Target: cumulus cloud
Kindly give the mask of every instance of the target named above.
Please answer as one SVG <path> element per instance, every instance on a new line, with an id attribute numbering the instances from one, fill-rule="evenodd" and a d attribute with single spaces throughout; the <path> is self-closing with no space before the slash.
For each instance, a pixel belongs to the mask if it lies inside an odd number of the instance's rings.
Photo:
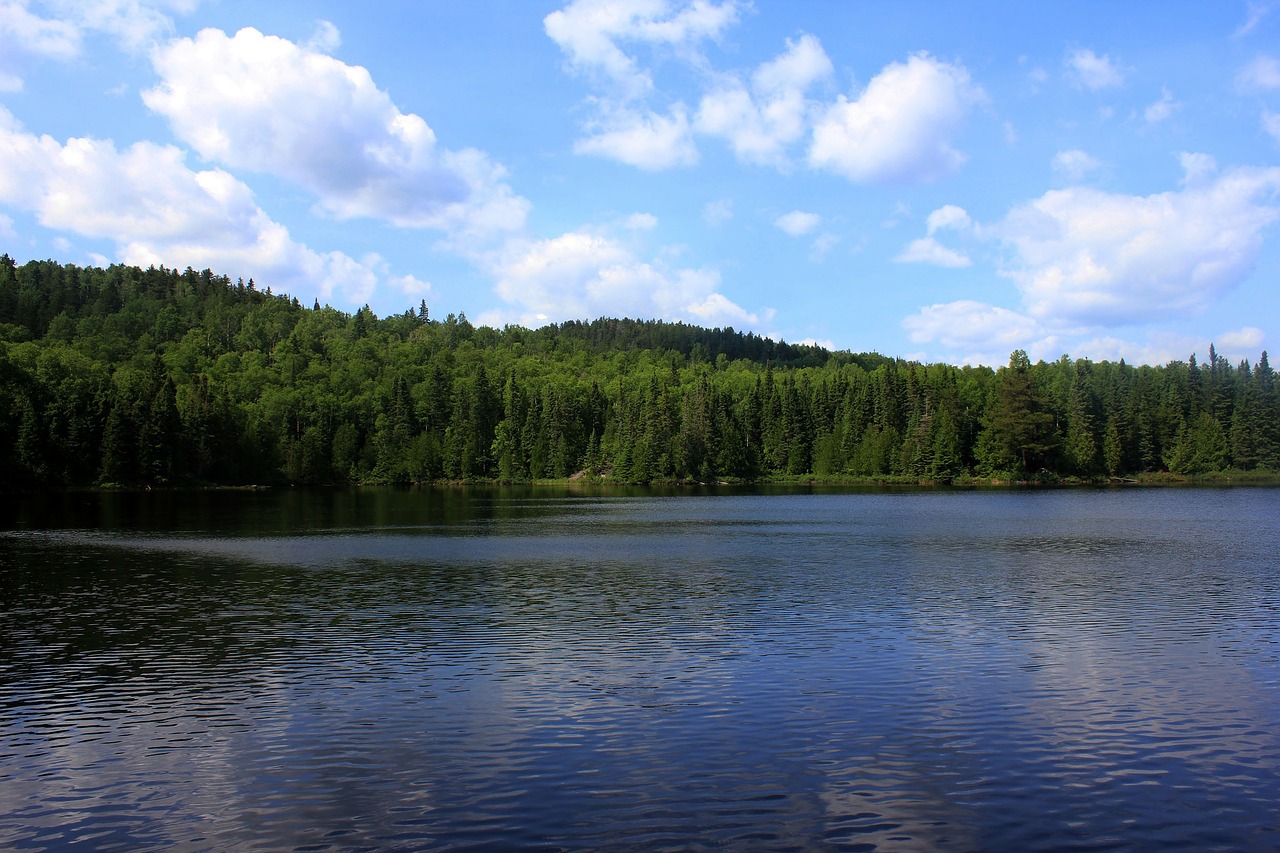
<path id="1" fill-rule="evenodd" d="M 387 283 L 408 297 L 422 299 L 431 295 L 432 287 L 430 283 L 411 275 L 389 277 Z"/>
<path id="2" fill-rule="evenodd" d="M 1262 330 L 1256 327 L 1245 327 L 1240 329 L 1226 332 L 1217 336 L 1215 349 L 1221 354 L 1228 357 L 1233 354 L 1239 354 L 1239 358 L 1253 358 L 1258 353 L 1265 336 Z"/>
<path id="3" fill-rule="evenodd" d="M 942 62 L 922 53 L 911 56 L 905 63 L 892 63 L 875 76 L 855 101 L 842 96 L 826 112 L 815 126 L 808 161 L 813 167 L 832 171 L 858 183 L 930 181 L 956 171 L 966 158 L 950 141 L 971 108 L 986 97 L 963 66 Z"/>
<path id="4" fill-rule="evenodd" d="M 1052 163 L 1053 172 L 1059 179 L 1068 183 L 1075 183 L 1081 181 L 1088 175 L 1098 170 L 1102 166 L 1098 160 L 1082 150 L 1073 149 L 1059 152 L 1054 157 Z"/>
<path id="5" fill-rule="evenodd" d="M 955 205 L 948 204 L 931 212 L 927 218 L 928 235 L 932 235 L 943 229 L 962 231 L 968 230 L 973 223 L 966 210 Z"/>
<path id="6" fill-rule="evenodd" d="M 173 31 L 172 13 L 186 14 L 192 12 L 199 4 L 200 0 L 52 0 L 51 5 L 64 17 L 72 20 L 81 27 L 106 33 L 116 38 L 120 44 L 128 50 L 135 51 L 146 49 Z"/>
<path id="7" fill-rule="evenodd" d="M 30 55 L 58 60 L 69 60 L 78 55 L 81 49 L 81 32 L 79 27 L 67 20 L 44 18 L 30 11 L 26 0 L 1 0 L 0 5 L 0 34 L 7 46 L 7 51 L 20 51 Z"/>
<path id="8" fill-rule="evenodd" d="M 948 204 L 931 212 L 927 218 L 927 236 L 913 240 L 892 260 L 897 263 L 921 263 L 947 268 L 964 268 L 972 265 L 971 259 L 962 253 L 941 244 L 935 237 L 938 232 L 943 231 L 968 232 L 974 229 L 974 225 L 967 211 L 955 205 Z"/>
<path id="9" fill-rule="evenodd" d="M 1123 86 L 1124 81 L 1124 70 L 1108 56 L 1098 56 L 1090 49 L 1078 49 L 1068 55 L 1066 63 L 1071 75 L 1079 86 L 1095 91 Z"/>
<path id="10" fill-rule="evenodd" d="M 1237 76 L 1237 83 L 1242 89 L 1253 90 L 1270 90 L 1280 88 L 1280 62 L 1274 57 L 1267 55 L 1259 55 L 1241 70 Z"/>
<path id="11" fill-rule="evenodd" d="M 1007 360 L 1009 353 L 1018 348 L 1026 349 L 1030 343 L 1045 336 L 1045 331 L 1035 319 L 1003 308 L 971 300 L 928 305 L 901 322 L 913 344 L 937 344 L 962 354 L 960 360 L 966 363 L 998 364 Z M 1048 338 L 1040 346 L 1051 345 L 1054 339 Z"/>
<path id="12" fill-rule="evenodd" d="M 817 37 L 806 33 L 788 41 L 782 54 L 748 72 L 717 72 L 698 49 L 701 42 L 717 36 L 736 21 L 746 4 L 737 0 L 577 0 L 544 18 L 544 30 L 562 49 L 572 70 L 590 73 L 603 95 L 589 99 L 593 115 L 573 149 L 578 153 L 598 155 L 654 172 L 698 162 L 696 136 L 723 138 L 740 162 L 786 169 L 791 165 L 790 148 L 808 139 L 807 165 L 865 183 L 930 181 L 955 171 L 966 159 L 951 140 L 972 107 L 987 97 L 962 65 L 939 61 L 923 52 L 883 68 L 854 100 L 842 95 L 837 102 L 823 104 L 809 97 L 810 88 L 833 75 L 833 65 Z M 696 72 L 703 88 L 696 111 L 690 112 L 680 100 L 654 109 L 654 78 L 637 57 L 623 48 L 632 45 L 662 46 Z"/>
<path id="13" fill-rule="evenodd" d="M 1113 194 L 1082 186 L 1055 190 L 1013 209 L 992 232 L 1013 252 L 1005 272 L 1020 288 L 1028 314 L 1043 320 L 1101 325 L 1137 323 L 1199 310 L 1248 277 L 1259 254 L 1264 229 L 1280 218 L 1280 209 L 1270 202 L 1280 190 L 1280 168 L 1240 168 L 1216 175 L 1207 157 L 1184 156 L 1188 176 L 1180 190 L 1145 196 Z"/>
<path id="14" fill-rule="evenodd" d="M 1218 166 L 1215 159 L 1210 155 L 1200 152 L 1182 152 L 1179 156 L 1179 161 L 1184 172 L 1183 185 L 1197 185 L 1213 179 L 1218 170 Z"/>
<path id="15" fill-rule="evenodd" d="M 221 169 L 194 171 L 185 164 L 185 153 L 176 147 L 140 142 L 120 151 L 109 141 L 73 137 L 65 143 L 28 133 L 0 107 L 0 202 L 33 213 L 42 226 L 69 233 L 114 241 L 119 260 L 127 264 L 208 267 L 237 271 L 295 293 L 319 291 L 325 297 L 336 293 L 355 304 L 368 299 L 386 265 L 375 255 L 358 261 L 339 252 L 319 253 L 293 240 L 286 229 L 258 207 L 249 188 Z"/>
<path id="16" fill-rule="evenodd" d="M 961 253 L 941 245 L 934 237 L 925 237 L 911 241 L 893 261 L 900 263 L 923 263 L 948 268 L 962 268 L 970 266 L 973 261 Z"/>
<path id="17" fill-rule="evenodd" d="M 28 55 L 64 61 L 80 56 L 84 35 L 88 32 L 101 32 L 113 37 L 126 50 L 137 51 L 147 48 L 173 30 L 170 12 L 189 13 L 198 5 L 199 0 L 48 0 L 43 4 L 52 17 L 44 17 L 31 11 L 28 0 L 0 0 L 0 35 L 9 51 L 20 52 Z"/>
<path id="18" fill-rule="evenodd" d="M 1140 343 L 1100 332 L 1107 327 L 1137 327 L 1201 310 L 1249 276 L 1260 252 L 1265 229 L 1280 220 L 1280 167 L 1220 170 L 1209 155 L 1186 152 L 1179 157 L 1186 175 L 1177 190 L 1145 196 L 1114 194 L 1080 186 L 1054 191 L 1014 208 L 996 225 L 975 225 L 961 209 L 946 205 L 929 215 L 929 237 L 912 242 L 896 260 L 935 263 L 968 261 L 932 240 L 934 233 L 948 227 L 1003 244 L 1008 253 L 1000 271 L 1018 286 L 1022 299 L 1021 311 L 965 300 L 928 306 L 902 321 L 913 342 L 952 350 L 950 358 L 971 363 L 1001 364 L 1011 348 L 1023 348 L 1036 357 L 1053 357 L 1065 347 L 1076 356 L 1156 364 L 1206 349 L 1209 341 L 1156 332 Z M 1264 334 L 1254 326 L 1218 334 L 1218 349 L 1237 358 L 1256 357 Z"/>
<path id="19" fill-rule="evenodd" d="M 326 54 L 330 54 L 341 46 L 341 34 L 337 26 L 325 19 L 318 19 L 316 23 L 314 32 L 305 45 L 308 50 Z"/>
<path id="20" fill-rule="evenodd" d="M 582 228 L 551 239 L 515 242 L 492 261 L 492 272 L 497 281 L 496 292 L 511 308 L 483 315 L 480 321 L 497 325 L 509 322 L 535 327 L 549 322 L 604 316 L 652 317 L 711 325 L 755 326 L 761 317 L 738 306 L 717 290 L 720 280 L 717 270 L 672 267 L 659 261 L 644 261 L 628 246 L 601 233 Z"/>
<path id="21" fill-rule="evenodd" d="M 697 162 L 698 154 L 692 135 L 689 119 L 682 105 L 676 104 L 666 116 L 650 111 L 604 108 L 604 116 L 588 125 L 589 136 L 575 141 L 574 152 L 606 157 L 648 171 L 657 171 L 680 166 L 690 166 Z"/>
<path id="22" fill-rule="evenodd" d="M 153 65 L 162 82 L 142 95 L 148 107 L 167 118 L 176 134 L 206 159 L 228 166 L 278 175 L 316 194 L 321 208 L 337 218 L 370 217 L 409 227 L 428 227 L 477 238 L 522 227 L 529 205 L 505 183 L 505 170 L 475 149 L 449 150 L 437 145 L 435 133 L 420 116 L 402 113 L 365 70 L 248 27 L 232 37 L 214 28 L 171 42 L 152 52 Z"/>
<path id="23" fill-rule="evenodd" d="M 795 41 L 788 41 L 787 50 L 781 56 L 760 66 L 751 77 L 750 84 L 735 76 L 724 76 L 714 89 L 703 97 L 697 118 L 697 128 L 701 133 L 726 138 L 739 160 L 747 163 L 781 165 L 787 163 L 786 148 L 806 134 L 813 105 L 805 98 L 808 87 L 832 74 L 834 68 L 817 38 L 806 34 Z"/>
<path id="24" fill-rule="evenodd" d="M 68 62 L 81 55 L 86 34 L 103 33 L 115 39 L 119 46 L 132 53 L 142 52 L 173 31 L 173 22 L 169 13 L 190 13 L 201 0 L 47 0 L 41 5 L 50 17 L 32 12 L 29 0 L 0 0 L 0 69 L 0 92 L 17 92 L 24 88 L 21 63 L 26 57 Z"/>
<path id="25" fill-rule="evenodd" d="M 590 99 L 593 115 L 584 128 L 586 135 L 575 142 L 574 153 L 602 156 L 651 172 L 691 165 L 699 160 L 691 123 L 686 107 L 677 101 L 662 112 L 642 102 L 654 90 L 652 76 L 625 48 L 639 45 L 671 51 L 697 66 L 704 64 L 697 46 L 707 38 L 715 38 L 738 18 L 741 6 L 738 0 L 575 0 L 545 17 L 544 29 L 566 55 L 569 69 L 589 75 L 605 95 Z"/>
<path id="26" fill-rule="evenodd" d="M 652 77 L 620 46 L 628 43 L 689 48 L 705 38 L 713 38 L 738 19 L 740 5 L 734 0 L 694 0 L 677 4 L 664 0 L 574 0 L 565 7 L 544 17 L 544 29 L 565 54 L 572 69 L 594 75 L 617 86 L 624 98 L 643 96 L 653 88 Z"/>
<path id="27" fill-rule="evenodd" d="M 1132 341 L 1112 336 L 1102 336 L 1083 340 L 1072 346 L 1072 353 L 1080 357 L 1096 360 L 1125 361 L 1132 364 L 1160 365 L 1175 361 L 1186 361 L 1193 353 L 1207 358 L 1208 347 L 1212 344 L 1219 355 L 1232 361 L 1255 360 L 1263 347 L 1264 335 L 1257 327 L 1246 327 L 1241 329 L 1228 331 L 1211 338 L 1190 336 L 1166 332 L 1151 333 L 1145 341 Z"/>
<path id="28" fill-rule="evenodd" d="M 817 214 L 798 210 L 794 210 L 777 218 L 774 223 L 776 227 L 792 237 L 799 237 L 814 231 L 821 223 L 821 217 Z"/>

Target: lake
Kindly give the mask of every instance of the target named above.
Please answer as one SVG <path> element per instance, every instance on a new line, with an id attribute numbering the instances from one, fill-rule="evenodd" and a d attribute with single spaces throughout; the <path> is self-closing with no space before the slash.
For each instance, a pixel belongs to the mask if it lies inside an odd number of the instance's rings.
<path id="1" fill-rule="evenodd" d="M 1280 489 L 938 490 L 607 490 L 547 488 L 78 494 L 8 500 L 0 510 L 0 848 L 19 850 L 386 850 L 532 848 L 547 850 L 1280 850 Z"/>

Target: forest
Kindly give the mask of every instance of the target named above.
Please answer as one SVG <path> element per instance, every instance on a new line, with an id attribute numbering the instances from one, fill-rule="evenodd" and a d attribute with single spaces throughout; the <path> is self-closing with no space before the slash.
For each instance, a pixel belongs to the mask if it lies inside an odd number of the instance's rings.
<path id="1" fill-rule="evenodd" d="M 212 272 L 113 265 L 103 269 L 36 260 L 20 265 L 0 255 L 0 411 L 0 488 L 11 490 L 99 487 L 541 481 L 571 478 L 621 483 L 805 480 L 836 482 L 1085 482 L 1156 475 L 1183 477 L 1280 470 L 1280 400 L 1267 356 L 1233 365 L 1210 349 L 1207 357 L 1148 367 L 1068 358 L 1033 363 L 1019 350 L 1000 369 L 932 364 L 783 343 L 749 333 L 652 320 L 604 319 L 548 325 L 541 329 L 475 327 L 461 314 L 433 318 L 426 303 L 380 319 L 367 307 L 349 314 Z"/>

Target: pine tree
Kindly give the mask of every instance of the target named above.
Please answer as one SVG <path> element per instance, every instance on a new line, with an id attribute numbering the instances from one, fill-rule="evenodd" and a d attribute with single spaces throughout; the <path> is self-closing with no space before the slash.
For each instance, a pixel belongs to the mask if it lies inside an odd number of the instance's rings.
<path id="1" fill-rule="evenodd" d="M 983 462 L 992 473 L 1009 467 L 1026 473 L 1047 465 L 1049 455 L 1060 443 L 1051 413 L 1043 394 L 1037 386 L 1026 353 L 1018 349 L 1011 355 L 1010 364 L 998 372 L 994 399 L 988 412 L 985 430 L 988 439 L 984 447 L 987 457 Z"/>
<path id="2" fill-rule="evenodd" d="M 1094 430 L 1094 424 L 1085 387 L 1085 377 L 1077 365 L 1069 394 L 1069 400 L 1067 416 L 1067 433 L 1064 446 L 1064 451 L 1070 471 L 1078 476 L 1089 476 L 1096 472 L 1098 451 Z"/>
<path id="3" fill-rule="evenodd" d="M 941 482 L 948 483 L 963 472 L 963 464 L 960 434 L 953 419 L 947 409 L 943 408 L 932 419 L 930 432 L 931 436 L 932 457 L 928 474 L 931 479 Z"/>

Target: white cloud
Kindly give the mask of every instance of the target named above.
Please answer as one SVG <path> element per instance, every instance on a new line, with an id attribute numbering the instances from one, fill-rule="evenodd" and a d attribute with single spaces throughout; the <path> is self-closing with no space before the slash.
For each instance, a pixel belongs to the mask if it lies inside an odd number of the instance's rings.
<path id="1" fill-rule="evenodd" d="M 640 212 L 634 213 L 627 217 L 623 226 L 630 230 L 645 231 L 650 231 L 657 227 L 658 221 L 657 217 L 649 213 Z"/>
<path id="2" fill-rule="evenodd" d="M 1124 71 L 1108 56 L 1098 56 L 1090 49 L 1079 49 L 1072 52 L 1067 58 L 1066 63 L 1078 85 L 1094 91 L 1122 86 L 1124 82 Z"/>
<path id="3" fill-rule="evenodd" d="M 1218 171 L 1218 166 L 1213 156 L 1200 152 L 1182 152 L 1179 156 L 1179 161 L 1184 173 L 1183 183 L 1185 186 L 1200 185 L 1212 179 Z"/>
<path id="4" fill-rule="evenodd" d="M 1103 360 L 1116 361 L 1122 359 L 1131 364 L 1160 365 L 1175 361 L 1184 362 L 1194 353 L 1206 358 L 1211 343 L 1218 354 L 1233 362 L 1247 359 L 1254 362 L 1260 353 L 1265 336 L 1259 328 L 1246 327 L 1241 329 L 1225 332 L 1212 339 L 1165 332 L 1153 332 L 1145 342 L 1135 342 L 1111 336 L 1103 336 L 1081 341 L 1071 347 L 1073 356 L 1099 361 Z"/>
<path id="5" fill-rule="evenodd" d="M 315 29 L 305 46 L 308 50 L 320 53 L 331 54 L 341 46 L 341 34 L 337 26 L 325 19 L 318 19 L 316 23 Z"/>
<path id="6" fill-rule="evenodd" d="M 1268 90 L 1280 88 L 1280 62 L 1274 57 L 1264 54 L 1257 57 L 1240 71 L 1237 77 L 1237 83 L 1240 88 L 1250 90 Z"/>
<path id="7" fill-rule="evenodd" d="M 169 12 L 188 13 L 198 5 L 199 0 L 47 0 L 42 4 L 52 17 L 44 17 L 31 11 L 28 0 L 0 0 L 0 64 L 0 92 L 22 91 L 23 82 L 18 64 L 23 56 L 70 62 L 81 55 L 86 34 L 99 31 L 113 37 L 126 51 L 137 52 L 146 49 L 174 29 Z"/>
<path id="8" fill-rule="evenodd" d="M 0 38 L 7 44 L 7 50 L 20 51 L 29 55 L 65 61 L 78 56 L 81 48 L 81 33 L 79 28 L 69 21 L 44 18 L 31 12 L 25 0 L 0 0 Z"/>
<path id="9" fill-rule="evenodd" d="M 73 137 L 63 145 L 54 139 L 25 132 L 9 113 L 0 108 L 0 203 L 32 212 L 40 224 L 54 230 L 116 242 L 118 260 L 127 264 L 208 267 L 244 274 L 294 293 L 340 294 L 353 303 L 365 302 L 386 266 L 376 255 L 357 261 L 339 252 L 319 253 L 291 239 L 285 226 L 271 220 L 255 203 L 250 189 L 220 169 L 194 171 L 186 166 L 184 151 L 143 141 L 120 151 L 109 141 Z"/>
<path id="10" fill-rule="evenodd" d="M 388 278 L 387 283 L 407 296 L 420 299 L 428 297 L 431 293 L 432 287 L 430 283 L 419 279 L 411 275 L 405 275 Z"/>
<path id="11" fill-rule="evenodd" d="M 972 222 L 968 214 L 964 209 L 957 206 L 948 204 L 931 212 L 927 218 L 928 235 L 932 235 L 943 229 L 962 231 L 968 230 L 971 226 Z"/>
<path id="12" fill-rule="evenodd" d="M 654 90 L 652 75 L 623 46 L 646 46 L 672 52 L 697 68 L 706 65 L 697 48 L 702 41 L 715 37 L 737 20 L 742 5 L 736 0 L 577 0 L 546 16 L 543 28 L 567 56 L 569 68 L 589 74 L 606 95 L 590 99 L 595 116 L 585 124 L 586 136 L 575 142 L 574 152 L 606 157 L 651 172 L 696 164 L 698 155 L 688 111 L 682 103 L 672 103 L 663 114 L 640 101 Z"/>
<path id="13" fill-rule="evenodd" d="M 947 230 L 959 232 L 967 232 L 973 229 L 973 223 L 965 209 L 949 204 L 936 209 L 930 213 L 926 220 L 928 236 L 913 240 L 893 259 L 895 263 L 920 263 L 949 268 L 964 268 L 972 265 L 971 259 L 962 253 L 945 246 L 936 240 L 934 235 L 940 231 Z"/>
<path id="14" fill-rule="evenodd" d="M 1261 125 L 1264 131 L 1274 139 L 1278 143 L 1280 143 L 1280 113 L 1274 113 L 1268 110 L 1264 110 L 1261 117 Z"/>
<path id="15" fill-rule="evenodd" d="M 1029 349 L 1038 338 L 1044 338 L 1045 332 L 1035 319 L 1006 309 L 970 300 L 925 306 L 902 321 L 902 326 L 914 344 L 935 343 L 952 350 L 966 354 L 960 359 L 966 363 L 1000 364 L 1006 361 L 1009 353 L 1018 348 Z M 1053 339 L 1049 338 L 1040 345 L 1051 344 Z"/>
<path id="16" fill-rule="evenodd" d="M 1068 183 L 1076 183 L 1081 181 L 1089 174 L 1098 170 L 1102 166 L 1099 161 L 1084 151 L 1077 149 L 1058 152 L 1054 157 L 1052 163 L 1052 168 L 1055 174 L 1059 179 Z"/>
<path id="17" fill-rule="evenodd" d="M 1215 348 L 1219 355 L 1228 357 L 1232 354 L 1243 353 L 1240 358 L 1255 358 L 1265 337 L 1263 331 L 1256 327 L 1245 327 L 1238 330 L 1231 331 L 1218 335 Z"/>
<path id="18" fill-rule="evenodd" d="M 972 106 L 985 98 L 983 91 L 972 83 L 966 69 L 920 53 L 911 56 L 905 63 L 892 63 L 875 76 L 855 101 L 842 97 L 826 111 L 815 127 L 809 161 L 812 166 L 841 174 L 852 181 L 873 183 L 933 180 L 956 171 L 966 158 L 952 146 L 951 139 Z"/>
<path id="19" fill-rule="evenodd" d="M 1174 100 L 1170 90 L 1166 87 L 1162 89 L 1161 98 L 1147 107 L 1144 113 L 1145 120 L 1149 123 L 1159 123 L 1169 118 L 1181 105 Z"/>
<path id="20" fill-rule="evenodd" d="M 923 263 L 948 268 L 962 268 L 970 266 L 972 262 L 968 257 L 939 243 L 932 237 L 925 237 L 911 241 L 893 261 L 900 263 Z"/>
<path id="21" fill-rule="evenodd" d="M 653 88 L 652 77 L 619 45 L 633 43 L 690 48 L 703 39 L 716 37 L 739 17 L 739 4 L 733 0 L 693 0 L 676 4 L 665 0 L 574 0 L 562 9 L 552 12 L 544 18 L 544 29 L 567 56 L 571 68 L 601 77 L 618 87 L 625 98 L 641 97 Z"/>
<path id="22" fill-rule="evenodd" d="M 1117 362 L 1122 359 L 1128 363 L 1156 365 L 1166 364 L 1172 361 L 1184 361 L 1197 350 L 1197 339 L 1169 333 L 1154 333 L 1144 344 L 1111 336 L 1097 337 L 1081 341 L 1072 347 L 1072 355 L 1077 358 L 1087 358 L 1092 360 Z"/>
<path id="23" fill-rule="evenodd" d="M 697 128 L 701 133 L 726 138 L 739 160 L 748 163 L 786 165 L 786 147 L 805 136 L 812 106 L 804 94 L 811 85 L 831 75 L 833 67 L 817 38 L 806 34 L 796 41 L 788 41 L 787 51 L 777 58 L 760 66 L 752 76 L 750 88 L 740 78 L 725 76 L 714 89 L 703 97 L 696 121 Z"/>
<path id="24" fill-rule="evenodd" d="M 496 292 L 511 309 L 487 313 L 480 321 L 497 325 L 510 322 L 531 326 L 570 319 L 583 319 L 603 316 L 657 318 L 689 321 L 711 325 L 755 326 L 761 317 L 738 306 L 718 291 L 719 273 L 712 269 L 673 268 L 659 261 L 643 261 L 628 247 L 608 236 L 583 229 L 545 240 L 515 242 L 492 263 L 492 272 L 497 281 Z"/>
<path id="25" fill-rule="evenodd" d="M 193 39 L 178 39 L 153 52 L 153 63 L 162 83 L 142 95 L 148 107 L 169 119 L 175 133 L 206 159 L 230 166 L 278 175 L 315 193 L 322 209 L 339 218 L 370 217 L 409 227 L 431 227 L 474 238 L 522 228 L 529 205 L 505 184 L 505 170 L 475 149 L 450 150 L 438 147 L 434 132 L 420 116 L 402 113 L 363 69 L 247 27 L 231 37 L 216 29 L 205 29 Z"/>
<path id="26" fill-rule="evenodd" d="M 716 327 L 731 326 L 739 328 L 755 326 L 761 322 L 761 317 L 742 308 L 720 293 L 713 292 L 700 302 L 690 303 L 685 309 L 694 321 L 700 325 Z M 718 275 L 712 285 L 718 284 Z"/>
<path id="27" fill-rule="evenodd" d="M 173 22 L 169 13 L 191 13 L 199 4 L 199 0 L 53 0 L 51 6 L 84 29 L 100 31 L 115 37 L 124 48 L 131 51 L 145 50 L 173 31 Z"/>
<path id="28" fill-rule="evenodd" d="M 905 218 L 908 218 L 911 214 L 910 208 L 905 202 L 898 200 L 889 216 L 881 222 L 881 226 L 887 229 L 894 228 L 899 226 Z"/>
<path id="29" fill-rule="evenodd" d="M 710 227 L 721 227 L 733 218 L 733 204 L 731 199 L 719 199 L 708 202 L 702 209 L 702 220 Z"/>
<path id="30" fill-rule="evenodd" d="M 1275 4 L 1272 0 L 1251 0 L 1247 3 L 1248 11 L 1246 19 L 1233 34 L 1236 37 L 1242 37 L 1251 33 L 1272 10 Z"/>
<path id="31" fill-rule="evenodd" d="M 1118 195 L 1080 186 L 1055 191 L 1013 209 L 992 232 L 1013 251 L 1005 273 L 1019 286 L 1029 314 L 1052 324 L 1076 322 L 1094 325 L 1139 323 L 1201 309 L 1249 276 L 1260 250 L 1263 230 L 1280 218 L 1280 209 L 1267 203 L 1280 189 L 1280 167 L 1235 169 L 1218 176 L 1208 172 L 1206 158 L 1183 157 L 1189 172 L 1181 190 L 1146 196 Z"/>
<path id="32" fill-rule="evenodd" d="M 800 237 L 813 231 L 821 224 L 822 218 L 817 214 L 798 210 L 794 210 L 779 217 L 775 220 L 774 225 L 785 233 L 793 237 Z"/>
<path id="33" fill-rule="evenodd" d="M 1128 196 L 1079 187 L 1058 190 L 1016 207 L 996 226 L 974 225 L 960 208 L 942 207 L 929 216 L 930 234 L 950 225 L 985 239 L 999 240 L 1011 251 L 1001 272 L 1014 280 L 1022 294 L 1023 310 L 1017 311 L 968 300 L 928 306 L 902 321 L 912 341 L 952 351 L 947 358 L 966 363 L 1002 364 L 1012 348 L 1026 349 L 1033 358 L 1051 358 L 1066 350 L 1079 357 L 1158 364 L 1205 349 L 1210 341 L 1155 331 L 1144 344 L 1097 333 L 1101 326 L 1139 326 L 1201 309 L 1249 276 L 1260 250 L 1264 229 L 1280 220 L 1280 167 L 1232 169 L 1221 174 L 1210 156 L 1186 152 L 1179 157 L 1186 174 L 1178 190 L 1149 196 Z M 1259 328 L 1247 327 L 1217 335 L 1218 350 L 1233 359 L 1256 357 L 1265 337 Z M 912 243 L 897 261 L 947 262 L 950 252 L 929 237 Z"/>
<path id="34" fill-rule="evenodd" d="M 17 233 L 14 228 L 12 218 L 8 216 L 0 214 L 0 237 L 7 239 L 11 239 L 16 238 Z"/>
<path id="35" fill-rule="evenodd" d="M 840 238 L 834 234 L 828 232 L 824 232 L 816 237 L 811 246 L 809 256 L 810 261 L 817 263 L 823 262 L 832 249 L 840 243 Z"/>
<path id="36" fill-rule="evenodd" d="M 693 141 L 689 120 L 682 105 L 676 104 L 667 117 L 648 111 L 606 108 L 604 117 L 588 126 L 590 135 L 575 142 L 574 149 L 576 153 L 599 155 L 648 171 L 659 171 L 675 167 L 690 166 L 698 161 L 698 153 Z"/>
<path id="37" fill-rule="evenodd" d="M 822 348 L 832 352 L 837 351 L 838 347 L 832 339 L 820 339 L 812 337 L 807 337 L 789 342 L 794 345 L 813 346 Z"/>

